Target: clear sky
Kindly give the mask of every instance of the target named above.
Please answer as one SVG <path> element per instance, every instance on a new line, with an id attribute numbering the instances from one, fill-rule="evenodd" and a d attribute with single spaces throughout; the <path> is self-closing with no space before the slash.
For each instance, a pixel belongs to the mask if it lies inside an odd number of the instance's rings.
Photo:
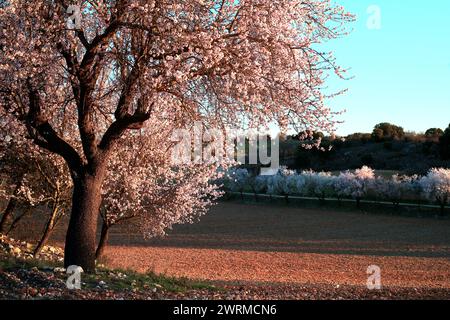
<path id="1" fill-rule="evenodd" d="M 348 81 L 341 81 L 332 76 L 329 80 L 329 90 L 348 88 L 349 90 L 345 95 L 332 100 L 330 104 L 334 110 L 348 110 L 340 119 L 346 121 L 338 128 L 338 134 L 343 135 L 355 132 L 370 132 L 375 124 L 381 122 L 390 122 L 402 126 L 409 131 L 424 131 L 431 127 L 446 128 L 450 122 L 450 0 L 429 0 L 425 1 L 413 0 L 334 0 L 358 16 L 358 21 L 352 24 L 353 32 L 345 38 L 334 40 L 326 45 L 327 49 L 333 50 L 340 66 L 352 68 L 348 73 L 356 78 Z M 377 5 L 381 11 L 381 29 L 370 29 L 367 25 L 368 20 L 374 15 L 367 12 L 370 5 Z"/>

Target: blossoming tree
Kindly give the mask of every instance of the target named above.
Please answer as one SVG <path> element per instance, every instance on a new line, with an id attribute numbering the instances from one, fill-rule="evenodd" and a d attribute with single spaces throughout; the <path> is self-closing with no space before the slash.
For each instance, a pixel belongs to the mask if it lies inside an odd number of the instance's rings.
<path id="1" fill-rule="evenodd" d="M 211 182 L 220 179 L 223 173 L 218 170 L 218 163 L 204 164 L 188 163 L 181 165 L 173 165 L 171 157 L 173 141 L 167 138 L 171 132 L 170 119 L 173 119 L 173 113 L 169 113 L 168 118 L 150 118 L 142 130 L 144 134 L 137 135 L 129 132 L 121 138 L 121 143 L 126 147 L 118 149 L 118 154 L 108 164 L 108 172 L 102 186 L 103 200 L 101 210 L 103 222 L 100 240 L 96 252 L 96 257 L 100 258 L 103 254 L 108 238 L 109 229 L 116 224 L 132 221 L 145 238 L 164 235 L 174 224 L 191 223 L 207 212 L 208 209 L 222 193 L 219 189 L 220 185 Z M 227 164 L 225 161 L 220 163 L 224 168 Z"/>
<path id="2" fill-rule="evenodd" d="M 62 157 L 69 168 L 74 187 L 70 220 L 65 243 L 65 265 L 79 265 L 88 271 L 95 269 L 95 256 L 97 221 L 102 200 L 101 187 L 108 173 L 108 163 L 116 158 L 124 146 L 121 137 L 131 130 L 139 130 L 150 118 L 160 116 L 152 111 L 155 106 L 160 110 L 167 106 L 175 107 L 178 127 L 190 121 L 201 121 L 206 125 L 222 128 L 230 125 L 256 127 L 276 120 L 282 127 L 293 126 L 298 131 L 309 130 L 325 132 L 333 131 L 335 122 L 320 90 L 328 70 L 334 70 L 339 76 L 343 72 L 328 54 L 317 51 L 317 43 L 343 35 L 343 24 L 353 18 L 327 0 L 302 0 L 282 1 L 260 0 L 227 1 L 219 0 L 168 1 L 140 0 L 114 0 L 80 1 L 80 15 L 75 24 L 67 22 L 72 14 L 67 14 L 69 5 L 77 4 L 67 0 L 10 0 L 0 8 L 0 105 L 6 114 L 23 128 L 26 135 L 37 145 Z"/>
<path id="3" fill-rule="evenodd" d="M 357 169 L 354 173 L 349 171 L 343 172 L 335 179 L 334 183 L 334 187 L 337 194 L 341 197 L 350 197 L 356 200 L 358 208 L 360 206 L 361 200 L 368 192 L 371 186 L 376 180 L 375 174 L 374 170 L 364 165 L 361 169 Z"/>
<path id="4" fill-rule="evenodd" d="M 421 178 L 419 183 L 422 187 L 423 192 L 426 197 L 432 202 L 436 202 L 440 204 L 441 210 L 441 215 L 444 215 L 445 208 L 450 198 L 450 169 L 440 168 L 434 168 L 429 171 L 427 175 Z"/>
<path id="5" fill-rule="evenodd" d="M 72 188 L 72 181 L 65 162 L 62 158 L 55 154 L 39 148 L 30 141 L 22 136 L 20 132 L 11 131 L 10 125 L 0 121 L 2 125 L 0 132 L 0 175 L 5 182 L 0 188 L 0 196 L 8 201 L 7 205 L 0 222 L 0 232 L 6 234 L 12 231 L 25 216 L 38 206 L 43 206 L 49 209 L 49 216 L 40 240 L 35 247 L 34 254 L 38 254 L 46 244 L 53 230 L 61 218 L 70 207 Z M 16 215 L 14 211 L 23 211 Z M 23 210 L 14 210 L 19 208 Z"/>

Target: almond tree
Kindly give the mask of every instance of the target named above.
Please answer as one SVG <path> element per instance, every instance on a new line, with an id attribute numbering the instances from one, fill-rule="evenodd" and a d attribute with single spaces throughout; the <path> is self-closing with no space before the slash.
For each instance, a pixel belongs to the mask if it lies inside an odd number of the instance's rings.
<path id="1" fill-rule="evenodd" d="M 290 170 L 284 167 L 281 167 L 276 174 L 267 179 L 267 190 L 270 195 L 276 195 L 274 194 L 284 195 L 286 202 L 289 202 L 289 195 L 296 192 L 291 187 L 296 187 L 295 179 L 297 176 L 295 170 Z"/>
<path id="2" fill-rule="evenodd" d="M 36 145 L 62 157 L 68 165 L 74 188 L 70 220 L 65 243 L 65 266 L 78 265 L 89 271 L 95 269 L 95 242 L 101 198 L 101 187 L 108 172 L 108 162 L 113 157 L 115 148 L 123 148 L 121 137 L 128 131 L 140 129 L 153 115 L 152 106 L 175 106 L 177 119 L 186 122 L 198 120 L 220 128 L 230 125 L 255 127 L 276 121 L 284 128 L 289 126 L 299 131 L 309 130 L 331 133 L 336 123 L 333 119 L 334 114 L 324 103 L 326 97 L 320 92 L 329 69 L 341 76 L 343 72 L 328 54 L 317 51 L 317 44 L 342 35 L 344 22 L 354 19 L 329 1 L 309 0 L 287 1 L 255 0 L 231 1 L 215 0 L 169 1 L 141 0 L 106 0 L 73 2 L 66 0 L 10 0 L 0 7 L 0 87 L 1 107 L 8 116 L 17 120 Z M 69 23 L 68 7 L 73 4 L 80 5 L 80 25 Z"/>
<path id="3" fill-rule="evenodd" d="M 376 179 L 374 170 L 364 165 L 361 169 L 357 169 L 354 173 L 349 171 L 345 172 L 341 172 L 339 176 L 334 180 L 334 188 L 339 197 L 350 197 L 356 200 L 358 208 L 360 207 L 361 200 L 366 196 L 371 186 Z"/>
<path id="4" fill-rule="evenodd" d="M 309 171 L 303 171 L 301 175 L 303 177 L 298 184 L 302 184 L 302 191 L 305 195 L 317 197 L 318 199 L 323 201 L 331 190 L 334 184 L 335 180 L 333 176 L 332 176 L 330 172 L 315 172 L 311 170 Z"/>
<path id="5" fill-rule="evenodd" d="M 382 178 L 378 178 L 374 180 L 372 187 L 375 193 L 381 197 L 381 199 L 391 201 L 396 208 L 398 208 L 401 201 L 412 197 L 418 191 L 414 190 L 418 187 L 416 185 L 419 179 L 417 175 L 410 176 L 395 174 L 390 179 Z"/>
<path id="6" fill-rule="evenodd" d="M 432 202 L 437 202 L 440 206 L 441 210 L 440 212 L 443 216 L 445 212 L 445 206 L 447 205 L 450 198 L 450 169 L 440 168 L 434 168 L 429 171 L 427 175 L 421 178 L 419 182 L 422 188 L 424 195 Z"/>

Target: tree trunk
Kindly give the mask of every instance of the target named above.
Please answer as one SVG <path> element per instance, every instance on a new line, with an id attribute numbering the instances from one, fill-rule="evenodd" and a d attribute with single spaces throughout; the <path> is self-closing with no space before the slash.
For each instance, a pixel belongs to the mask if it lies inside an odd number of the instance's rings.
<path id="1" fill-rule="evenodd" d="M 54 228 L 59 208 L 58 206 L 55 206 L 52 210 L 51 214 L 44 230 L 43 236 L 42 236 L 40 241 L 38 243 L 33 253 L 34 256 L 38 255 L 47 243 Z"/>
<path id="2" fill-rule="evenodd" d="M 96 252 L 96 259 L 98 260 L 102 258 L 104 254 L 105 249 L 108 241 L 109 235 L 109 230 L 110 226 L 104 221 L 103 221 L 100 239 L 99 242 Z"/>
<path id="3" fill-rule="evenodd" d="M 11 197 L 1 219 L 0 224 L 0 233 L 6 233 L 8 229 L 8 226 L 12 223 L 14 214 L 14 210 L 18 201 L 15 198 Z"/>
<path id="4" fill-rule="evenodd" d="M 64 264 L 66 268 L 71 265 L 81 266 L 85 272 L 91 272 L 95 271 L 96 238 L 97 224 L 101 202 L 101 190 L 102 178 L 86 174 L 81 178 L 74 180 L 74 190 L 72 200 L 72 209 L 68 229 L 66 236 Z"/>
<path id="5" fill-rule="evenodd" d="M 397 201 L 394 201 L 394 207 L 397 212 L 400 208 L 400 204 L 399 203 L 401 202 Z"/>
<path id="6" fill-rule="evenodd" d="M 19 216 L 16 218 L 15 218 L 6 234 L 8 235 L 15 230 L 19 223 L 23 218 L 31 213 L 33 209 L 33 207 L 26 207 L 28 208 L 24 209 L 24 213 Z"/>

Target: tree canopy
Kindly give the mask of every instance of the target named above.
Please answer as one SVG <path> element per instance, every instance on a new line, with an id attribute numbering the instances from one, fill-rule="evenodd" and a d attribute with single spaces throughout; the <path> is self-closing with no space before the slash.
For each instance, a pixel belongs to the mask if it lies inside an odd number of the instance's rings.
<path id="1" fill-rule="evenodd" d="M 381 123 L 376 125 L 372 133 L 373 140 L 380 141 L 398 139 L 402 139 L 405 135 L 404 129 L 401 127 L 390 123 L 384 122 L 386 123 Z"/>

